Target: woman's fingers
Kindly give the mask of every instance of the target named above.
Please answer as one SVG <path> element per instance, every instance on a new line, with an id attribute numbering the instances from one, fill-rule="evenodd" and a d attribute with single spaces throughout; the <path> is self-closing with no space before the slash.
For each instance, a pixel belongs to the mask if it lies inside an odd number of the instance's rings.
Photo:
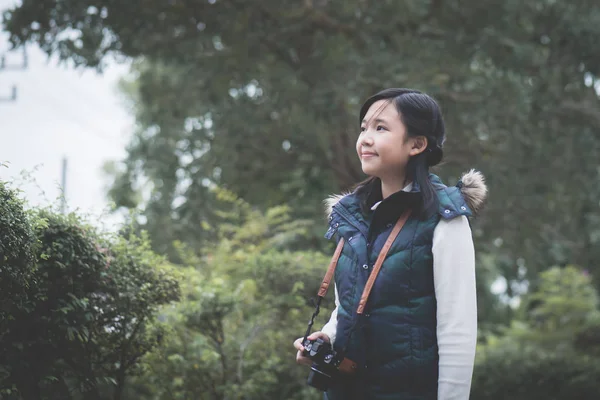
<path id="1" fill-rule="evenodd" d="M 303 356 L 304 347 L 302 344 L 304 338 L 299 338 L 294 342 L 294 346 L 298 351 L 296 356 L 296 360 L 298 364 L 309 365 L 313 364 L 311 358 Z M 330 344 L 330 339 L 328 335 L 322 332 L 318 331 L 313 333 L 307 337 L 310 340 L 315 340 L 320 338 Z"/>
<path id="2" fill-rule="evenodd" d="M 302 351 L 304 350 L 304 347 L 302 345 L 303 338 L 299 338 L 294 342 L 294 346 L 297 350 Z"/>
<path id="3" fill-rule="evenodd" d="M 296 361 L 298 364 L 305 365 L 310 365 L 312 364 L 312 360 L 309 358 L 302 355 L 302 351 L 298 351 L 296 357 Z"/>
<path id="4" fill-rule="evenodd" d="M 323 339 L 324 340 L 328 343 L 330 343 L 330 339 L 328 335 L 323 332 L 319 331 L 315 332 L 314 332 L 310 335 L 308 337 L 309 340 L 315 340 L 319 338 Z"/>
<path id="5" fill-rule="evenodd" d="M 294 347 L 298 350 L 296 356 L 296 361 L 298 364 L 307 365 L 311 365 L 312 363 L 311 359 L 307 357 L 303 356 L 304 347 L 302 345 L 303 338 L 298 338 L 294 343 Z"/>

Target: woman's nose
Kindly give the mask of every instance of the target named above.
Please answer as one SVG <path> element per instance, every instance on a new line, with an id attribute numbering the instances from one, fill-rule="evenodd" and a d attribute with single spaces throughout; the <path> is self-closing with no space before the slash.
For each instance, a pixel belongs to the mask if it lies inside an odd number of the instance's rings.
<path id="1" fill-rule="evenodd" d="M 370 146 L 373 144 L 373 140 L 371 136 L 369 134 L 365 132 L 365 134 L 361 140 L 361 144 L 366 146 Z"/>

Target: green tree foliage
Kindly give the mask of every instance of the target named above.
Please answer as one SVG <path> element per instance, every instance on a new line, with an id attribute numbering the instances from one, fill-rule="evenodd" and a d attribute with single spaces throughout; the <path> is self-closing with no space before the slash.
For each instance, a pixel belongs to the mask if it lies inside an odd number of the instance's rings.
<path id="1" fill-rule="evenodd" d="M 583 354 L 587 354 L 600 360 L 600 312 L 597 312 L 587 320 L 582 329 L 577 332 L 574 343 L 576 350 Z"/>
<path id="2" fill-rule="evenodd" d="M 321 218 L 321 199 L 331 192 L 347 188 L 362 178 L 353 148 L 358 128 L 358 108 L 365 97 L 386 86 L 414 87 L 435 95 L 443 107 L 447 125 L 446 164 L 440 174 L 452 185 L 465 168 L 476 167 L 484 171 L 491 189 L 487 210 L 473 227 L 479 255 L 478 287 L 483 321 L 498 323 L 511 316 L 486 291 L 498 275 L 506 278 L 508 299 L 521 295 L 526 282 L 533 294 L 526 298 L 516 320 L 498 341 L 490 335 L 487 349 L 501 354 L 507 342 L 533 351 L 528 363 L 528 353 L 507 356 L 504 364 L 490 355 L 474 385 L 475 393 L 502 393 L 503 385 L 525 385 L 522 374 L 547 372 L 538 382 L 557 383 L 560 369 L 567 371 L 565 385 L 547 395 L 589 393 L 574 390 L 571 377 L 586 380 L 569 354 L 571 348 L 597 351 L 598 318 L 589 281 L 570 268 L 552 270 L 538 280 L 538 274 L 552 265 L 580 265 L 588 268 L 592 283 L 600 286 L 600 223 L 598 173 L 600 117 L 598 97 L 600 57 L 594 46 L 600 34 L 600 4 L 588 0 L 476 1 L 253 0 L 194 0 L 109 2 L 100 0 L 25 1 L 4 14 L 4 25 L 16 47 L 35 41 L 46 51 L 84 67 L 100 68 L 108 54 L 135 58 L 131 79 L 123 84 L 139 123 L 123 163 L 113 167 L 114 183 L 109 193 L 119 206 L 142 209 L 139 228 L 147 229 L 154 249 L 189 267 L 179 269 L 186 293 L 180 305 L 161 311 L 172 327 L 164 335 L 165 347 L 148 353 L 128 397 L 154 399 L 232 396 L 235 389 L 257 398 L 281 398 L 299 387 L 301 370 L 292 365 L 292 355 L 278 359 L 302 326 L 294 326 L 307 295 L 299 283 L 322 275 L 322 256 L 307 250 L 324 247 L 316 222 Z M 221 191 L 212 191 L 215 186 L 229 188 L 249 203 Z M 488 385 L 484 379 L 507 378 L 497 386 Z M 565 352 L 546 357 L 553 345 Z M 264 336 L 253 327 L 271 326 Z M 547 389 L 529 385 L 533 392 Z M 285 385 L 275 386 L 274 377 Z"/>
<path id="3" fill-rule="evenodd" d="M 4 182 L 0 181 L 0 360 L 0 379 L 3 383 L 10 372 L 5 357 L 11 346 L 7 344 L 11 334 L 11 329 L 15 322 L 15 317 L 24 312 L 28 312 L 30 305 L 24 299 L 29 286 L 36 283 L 32 278 L 34 267 L 34 251 L 35 237 L 23 206 L 23 202 L 19 200 L 17 192 L 9 188 Z M 4 385 L 1 385 L 0 390 L 4 389 Z"/>
<path id="4" fill-rule="evenodd" d="M 479 347 L 473 380 L 471 399 L 549 399 L 553 400 L 570 399 L 595 399 L 600 389 L 597 377 L 600 372 L 600 349 L 597 335 L 600 325 L 597 293 L 586 273 L 573 266 L 563 268 L 553 267 L 540 274 L 540 281 L 535 290 L 526 296 L 512 326 L 500 337 L 488 337 L 487 343 Z"/>
<path id="5" fill-rule="evenodd" d="M 600 390 L 600 384 L 598 380 L 600 373 L 600 363 L 597 359 L 571 354 L 559 354 L 542 352 L 535 348 L 515 349 L 502 348 L 494 351 L 487 356 L 485 362 L 478 364 L 475 370 L 470 398 L 474 400 L 525 400 L 540 399 L 549 400 L 596 399 Z"/>
<path id="6" fill-rule="evenodd" d="M 307 321 L 314 309 L 308 301 L 316 295 L 328 258 L 317 252 L 287 250 L 288 242 L 306 233 L 306 226 L 299 225 L 290 219 L 288 207 L 274 207 L 263 213 L 226 192 L 220 192 L 218 196 L 234 203 L 225 217 L 234 223 L 222 226 L 218 244 L 206 250 L 201 258 L 181 248 L 189 267 L 176 269 L 182 281 L 182 300 L 177 307 L 163 309 L 163 316 L 171 328 L 165 345 L 145 357 L 143 365 L 144 374 L 134 381 L 128 391 L 128 398 L 161 400 L 174 399 L 317 399 L 321 394 L 305 385 L 308 369 L 295 365 L 292 341 L 305 333 Z M 331 293 L 314 328 L 325 323 L 331 312 L 333 293 Z"/>
<path id="7" fill-rule="evenodd" d="M 14 306 L 19 307 L 14 302 L 14 296 L 22 295 L 28 284 L 31 276 L 34 257 L 33 252 L 34 236 L 22 203 L 18 198 L 16 191 L 10 189 L 5 183 L 0 181 L 0 314 L 0 341 L 4 332 L 4 323 L 11 317 L 11 313 L 15 311 Z"/>
<path id="8" fill-rule="evenodd" d="M 113 193 L 120 204 L 130 206 L 132 197 L 128 192 L 144 181 L 152 194 L 144 208 L 148 229 L 155 246 L 162 251 L 177 239 L 195 246 L 211 237 L 201 222 L 212 223 L 214 208 L 209 188 L 211 182 L 230 188 L 252 204 L 266 207 L 287 202 L 297 215 L 318 219 L 320 200 L 325 194 L 351 185 L 361 178 L 353 147 L 358 127 L 358 105 L 369 94 L 385 86 L 417 87 L 437 97 L 445 110 L 449 137 L 443 176 L 453 182 L 461 170 L 475 165 L 485 172 L 492 189 L 488 209 L 477 227 L 479 247 L 496 255 L 501 273 L 508 279 L 509 296 L 517 281 L 531 277 L 548 265 L 572 263 L 594 266 L 600 257 L 597 202 L 600 192 L 595 183 L 600 149 L 598 99 L 594 88 L 600 69 L 600 54 L 592 50 L 600 33 L 600 4 L 586 0 L 566 1 L 384 1 L 295 0 L 277 1 L 169 1 L 119 2 L 59 0 L 50 3 L 27 1 L 4 14 L 5 25 L 15 46 L 31 41 L 39 43 L 45 50 L 83 66 L 100 67 L 107 53 L 139 58 L 132 99 L 139 126 L 116 186 L 126 191 Z M 519 276 L 517 265 L 524 264 L 527 274 Z M 595 267 L 589 272 L 598 279 L 600 272 Z"/>
<path id="9" fill-rule="evenodd" d="M 135 374 L 139 359 L 159 344 L 164 327 L 156 323 L 155 313 L 158 307 L 178 299 L 179 291 L 177 282 L 159 268 L 165 262 L 150 251 L 147 240 L 132 238 L 111 238 L 100 235 L 75 215 L 63 216 L 48 210 L 41 210 L 26 218 L 15 196 L 7 192 L 6 207 L 1 210 L 0 219 L 24 232 L 30 232 L 37 241 L 34 257 L 19 256 L 18 260 L 30 271 L 27 287 L 2 303 L 9 305 L 3 310 L 2 337 L 0 348 L 0 362 L 2 398 L 30 400 L 47 399 L 120 399 L 126 377 Z M 9 246 L 16 242 L 7 241 L 9 253 L 23 251 Z"/>
<path id="10" fill-rule="evenodd" d="M 510 326 L 499 336 L 491 336 L 487 337 L 486 345 L 481 348 L 483 352 L 490 348 L 506 346 L 522 346 L 533 345 L 546 351 L 557 352 L 571 352 L 578 340 L 583 353 L 587 353 L 583 345 L 587 340 L 593 348 L 593 334 L 597 329 L 600 312 L 597 292 L 587 272 L 573 266 L 553 267 L 541 273 L 539 277 L 539 281 L 532 291 L 523 297 L 522 302 Z"/>
<path id="11" fill-rule="evenodd" d="M 532 328 L 539 332 L 540 336 L 551 339 L 551 333 L 555 332 L 572 337 L 574 333 L 581 329 L 598 311 L 598 295 L 589 277 L 579 269 L 572 266 L 561 268 L 554 267 L 540 274 L 540 284 L 536 291 L 527 296 L 523 311 L 526 319 Z"/>

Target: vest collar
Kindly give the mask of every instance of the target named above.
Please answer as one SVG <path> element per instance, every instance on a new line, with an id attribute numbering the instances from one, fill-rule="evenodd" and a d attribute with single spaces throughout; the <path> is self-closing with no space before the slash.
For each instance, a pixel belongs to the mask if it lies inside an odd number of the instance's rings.
<path id="1" fill-rule="evenodd" d="M 440 214 L 445 218 L 452 218 L 458 215 L 475 215 L 479 213 L 485 203 L 487 196 L 487 188 L 483 174 L 475 170 L 471 170 L 463 175 L 456 186 L 450 187 L 445 186 L 437 175 L 430 174 L 430 180 L 434 186 L 438 195 L 440 202 Z M 326 216 L 330 217 L 334 206 L 340 202 L 352 212 L 360 211 L 360 207 L 356 198 L 350 191 L 339 195 L 334 195 L 329 197 L 325 200 L 326 212 Z M 418 184 L 414 183 L 410 189 L 410 193 L 420 192 L 420 188 Z"/>

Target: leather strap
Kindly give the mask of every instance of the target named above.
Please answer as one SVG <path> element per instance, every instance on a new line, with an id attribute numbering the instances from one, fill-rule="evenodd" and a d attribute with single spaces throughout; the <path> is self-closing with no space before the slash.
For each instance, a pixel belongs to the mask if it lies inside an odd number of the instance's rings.
<path id="1" fill-rule="evenodd" d="M 344 245 L 344 240 L 342 237 L 339 242 L 332 258 L 328 269 L 318 292 L 318 297 L 325 297 L 326 294 L 337 265 L 340 256 Z"/>
<path id="2" fill-rule="evenodd" d="M 373 269 L 366 284 L 361 297 L 357 311 L 358 314 L 363 314 L 365 306 L 377 276 L 386 257 L 388 252 L 396 238 L 411 214 L 410 208 L 403 213 L 396 223 L 379 254 Z M 317 296 L 324 298 L 327 292 L 345 243 L 344 239 L 342 237 L 337 246 L 321 285 Z"/>
<path id="3" fill-rule="evenodd" d="M 411 214 L 411 210 L 406 210 L 396 223 L 379 254 L 373 269 L 366 284 L 357 309 L 357 314 L 363 314 L 366 304 L 376 278 L 387 255 L 387 254 L 396 238 Z M 345 243 L 342 237 L 337 246 L 318 293 L 318 297 L 325 297 Z M 345 357 L 337 368 L 342 372 L 348 374 L 352 374 L 356 372 L 357 368 L 357 363 Z"/>
<path id="4" fill-rule="evenodd" d="M 352 374 L 356 372 L 357 368 L 357 363 L 347 358 L 344 358 L 338 367 L 339 370 L 344 373 L 348 374 Z"/>
<path id="5" fill-rule="evenodd" d="M 386 257 L 388 252 L 399 233 L 411 214 L 411 210 L 409 209 L 403 213 L 396 223 L 393 229 L 387 239 L 378 257 L 364 289 L 357 310 L 357 314 L 363 314 L 367 301 L 377 276 Z"/>

